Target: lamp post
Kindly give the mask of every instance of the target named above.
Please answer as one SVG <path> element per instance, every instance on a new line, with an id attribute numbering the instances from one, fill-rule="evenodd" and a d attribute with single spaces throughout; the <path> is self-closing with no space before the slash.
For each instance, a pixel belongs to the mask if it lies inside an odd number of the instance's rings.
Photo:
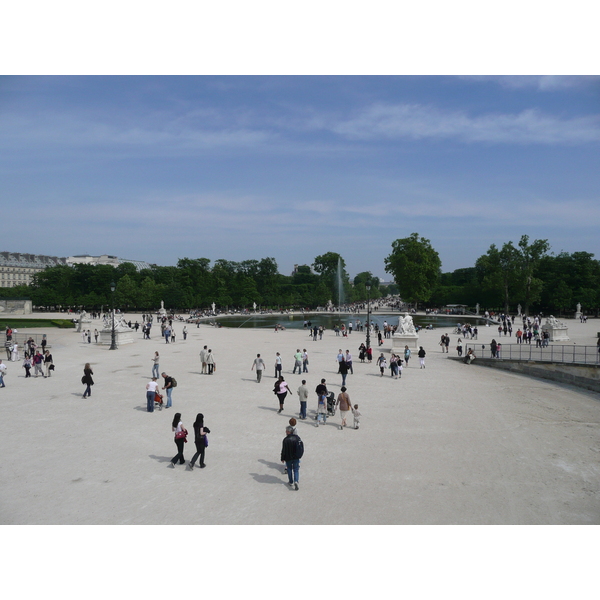
<path id="1" fill-rule="evenodd" d="M 115 317 L 114 308 L 114 294 L 116 286 L 113 280 L 110 285 L 111 291 L 111 300 L 112 318 L 111 339 L 111 343 L 110 350 L 116 350 L 117 348 L 115 336 L 115 326 L 114 315 Z"/>
<path id="2" fill-rule="evenodd" d="M 370 296 L 371 284 L 370 280 L 367 282 L 365 286 L 367 291 L 368 297 L 367 323 L 367 329 L 366 344 L 368 350 L 370 347 Z"/>

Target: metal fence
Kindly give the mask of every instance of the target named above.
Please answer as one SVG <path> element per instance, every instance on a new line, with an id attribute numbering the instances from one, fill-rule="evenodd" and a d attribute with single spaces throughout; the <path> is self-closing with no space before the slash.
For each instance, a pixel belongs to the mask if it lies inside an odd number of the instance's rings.
<path id="1" fill-rule="evenodd" d="M 551 344 L 545 347 L 536 347 L 535 343 L 531 344 L 501 344 L 500 350 L 497 354 L 497 358 L 518 361 L 533 361 L 575 364 L 600 364 L 600 346 L 585 346 L 573 344 L 569 345 L 561 345 Z M 465 353 L 472 348 L 477 356 L 485 358 L 492 358 L 490 344 L 467 343 Z"/>

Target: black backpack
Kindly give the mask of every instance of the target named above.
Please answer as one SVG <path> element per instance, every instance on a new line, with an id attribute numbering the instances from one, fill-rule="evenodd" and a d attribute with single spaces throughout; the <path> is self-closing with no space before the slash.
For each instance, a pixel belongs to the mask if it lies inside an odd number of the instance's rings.
<path id="1" fill-rule="evenodd" d="M 301 459 L 304 453 L 304 446 L 303 442 L 300 437 L 296 435 L 295 448 L 295 459 Z"/>
<path id="2" fill-rule="evenodd" d="M 171 377 L 171 386 L 172 388 L 177 387 L 177 382 L 175 378 L 173 377 Z"/>

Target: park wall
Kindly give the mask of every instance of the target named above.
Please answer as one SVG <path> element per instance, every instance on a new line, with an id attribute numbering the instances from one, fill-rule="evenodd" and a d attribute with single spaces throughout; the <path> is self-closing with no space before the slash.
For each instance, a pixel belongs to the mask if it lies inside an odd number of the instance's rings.
<path id="1" fill-rule="evenodd" d="M 468 367 L 481 366 L 499 369 L 533 377 L 550 380 L 559 383 L 572 385 L 600 393 L 600 365 L 583 365 L 551 362 L 503 360 L 505 359 L 478 358 Z M 453 360 L 463 360 L 453 356 Z"/>
<path id="2" fill-rule="evenodd" d="M 0 299 L 0 315 L 5 314 L 32 314 L 32 304 L 31 300 L 27 299 Z"/>

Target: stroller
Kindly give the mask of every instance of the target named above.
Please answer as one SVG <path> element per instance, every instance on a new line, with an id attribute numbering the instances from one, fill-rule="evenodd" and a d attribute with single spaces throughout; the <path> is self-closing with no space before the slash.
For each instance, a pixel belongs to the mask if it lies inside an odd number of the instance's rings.
<path id="1" fill-rule="evenodd" d="M 328 416 L 334 416 L 335 414 L 335 396 L 334 392 L 330 392 L 328 396 L 327 397 L 327 412 Z"/>
<path id="2" fill-rule="evenodd" d="M 154 407 L 160 409 L 158 410 L 162 410 L 163 406 L 163 395 L 161 395 L 157 390 L 155 393 L 154 403 Z"/>

